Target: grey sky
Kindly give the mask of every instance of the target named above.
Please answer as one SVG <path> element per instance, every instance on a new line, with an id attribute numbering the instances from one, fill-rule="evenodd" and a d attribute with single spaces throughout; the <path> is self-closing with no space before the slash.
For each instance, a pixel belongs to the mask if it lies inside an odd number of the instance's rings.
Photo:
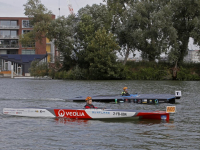
<path id="1" fill-rule="evenodd" d="M 57 16 L 59 15 L 59 11 L 58 9 L 60 6 L 60 15 L 68 16 L 69 14 L 68 5 L 69 1 L 71 3 L 75 13 L 76 12 L 81 8 L 84 7 L 88 4 L 88 5 L 97 4 L 103 3 L 103 0 L 41 0 L 41 3 L 44 4 L 47 9 L 50 10 Z M 0 0 L 0 17 L 25 17 L 24 12 L 24 7 L 23 5 L 29 0 Z"/>

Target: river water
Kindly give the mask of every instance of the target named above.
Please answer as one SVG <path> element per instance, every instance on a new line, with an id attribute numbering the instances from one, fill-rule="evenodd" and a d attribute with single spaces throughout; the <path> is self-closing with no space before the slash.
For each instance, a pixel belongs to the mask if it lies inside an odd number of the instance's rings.
<path id="1" fill-rule="evenodd" d="M 0 78 L 0 149 L 5 150 L 33 150 L 38 149 L 51 150 L 58 149 L 62 150 L 79 149 L 92 150 L 101 149 L 119 149 L 158 150 L 175 149 L 184 150 L 188 149 L 193 150 L 200 150 L 200 144 L 200 82 L 198 81 L 123 81 L 90 81 L 46 80 L 24 79 L 16 79 Z M 77 96 L 85 95 L 88 96 L 103 94 L 121 94 L 123 86 L 127 86 L 130 94 L 139 93 L 148 94 L 152 93 L 163 94 L 174 94 L 175 90 L 181 90 L 182 94 L 182 98 L 175 104 L 177 112 L 171 115 L 169 122 L 162 121 L 144 120 L 135 119 L 131 120 L 78 120 L 43 118 L 16 117 L 3 115 L 2 112 L 3 108 L 38 107 L 78 107 L 82 108 L 86 104 L 67 101 L 64 100 Z M 173 104 L 162 104 L 154 105 L 127 103 L 116 104 L 112 103 L 103 103 L 93 102 L 94 106 L 101 107 L 120 109 L 160 110 L 165 110 L 167 106 Z"/>

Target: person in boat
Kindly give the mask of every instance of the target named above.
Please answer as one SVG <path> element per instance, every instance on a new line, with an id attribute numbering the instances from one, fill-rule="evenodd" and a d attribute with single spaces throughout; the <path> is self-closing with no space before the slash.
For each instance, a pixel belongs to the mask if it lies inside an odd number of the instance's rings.
<path id="1" fill-rule="evenodd" d="M 98 108 L 96 107 L 92 104 L 92 98 L 90 97 L 88 97 L 84 100 L 86 100 L 86 105 L 84 107 L 87 109 L 94 108 Z"/>
<path id="2" fill-rule="evenodd" d="M 127 87 L 124 87 L 123 89 L 122 96 L 130 96 L 130 93 L 129 95 Z"/>

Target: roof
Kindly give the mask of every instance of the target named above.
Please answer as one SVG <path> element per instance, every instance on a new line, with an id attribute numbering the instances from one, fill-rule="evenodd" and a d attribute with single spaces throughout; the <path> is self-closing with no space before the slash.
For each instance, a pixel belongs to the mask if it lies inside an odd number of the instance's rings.
<path id="1" fill-rule="evenodd" d="M 14 62 L 19 64 L 30 63 L 35 60 L 41 60 L 45 58 L 46 57 L 47 57 L 46 53 L 45 55 L 35 55 L 19 54 L 0 54 L 0 59 L 3 59 L 9 61 Z"/>

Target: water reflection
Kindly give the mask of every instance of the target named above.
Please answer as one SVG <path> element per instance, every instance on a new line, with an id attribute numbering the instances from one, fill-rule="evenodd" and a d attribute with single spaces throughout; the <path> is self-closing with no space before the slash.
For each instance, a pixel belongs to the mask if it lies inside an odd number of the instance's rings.
<path id="1" fill-rule="evenodd" d="M 145 119 L 129 118 L 124 118 L 122 119 L 100 119 L 100 121 L 107 123 L 130 123 L 137 124 L 150 125 L 159 124 L 166 123 L 170 123 L 171 125 L 172 121 L 171 118 L 169 121 L 163 120 L 157 120 Z"/>
<path id="2" fill-rule="evenodd" d="M 89 120 L 80 119 L 76 119 L 64 118 L 55 118 L 56 123 L 61 124 L 70 124 L 83 125 L 87 125 Z"/>
<path id="3" fill-rule="evenodd" d="M 55 118 L 56 123 L 59 124 L 66 124 L 70 125 L 68 124 L 81 125 L 86 125 L 90 123 L 92 121 L 98 121 L 106 123 L 129 123 L 145 125 L 152 126 L 150 125 L 160 124 L 164 124 L 164 126 L 169 128 L 171 129 L 175 127 L 175 125 L 173 125 L 173 121 L 172 120 L 168 121 L 164 120 L 158 120 L 142 119 L 131 118 L 115 119 L 116 118 L 110 119 L 94 119 L 90 120 L 80 119 L 61 118 Z"/>

